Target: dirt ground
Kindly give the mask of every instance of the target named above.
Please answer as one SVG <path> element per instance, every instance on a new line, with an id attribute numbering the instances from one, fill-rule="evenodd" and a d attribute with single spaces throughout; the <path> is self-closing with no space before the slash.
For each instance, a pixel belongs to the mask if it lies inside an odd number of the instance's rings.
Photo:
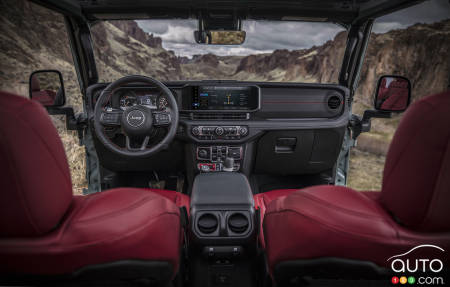
<path id="1" fill-rule="evenodd" d="M 354 148 L 351 152 L 350 159 L 350 166 L 347 183 L 347 186 L 357 190 L 381 190 L 382 178 L 383 170 L 384 168 L 385 156 L 372 153 L 364 151 Z"/>

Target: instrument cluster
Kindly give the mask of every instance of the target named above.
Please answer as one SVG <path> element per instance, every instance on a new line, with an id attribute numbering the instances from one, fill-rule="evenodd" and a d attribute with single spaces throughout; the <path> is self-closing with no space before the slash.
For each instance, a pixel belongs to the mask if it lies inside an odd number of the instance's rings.
<path id="1" fill-rule="evenodd" d="M 137 105 L 142 105 L 147 107 L 151 109 L 164 110 L 168 107 L 168 101 L 166 97 L 160 94 L 157 90 L 153 89 L 143 88 L 123 88 L 115 91 L 115 98 L 119 98 L 119 105 L 120 109 L 124 110 L 129 107 Z"/>

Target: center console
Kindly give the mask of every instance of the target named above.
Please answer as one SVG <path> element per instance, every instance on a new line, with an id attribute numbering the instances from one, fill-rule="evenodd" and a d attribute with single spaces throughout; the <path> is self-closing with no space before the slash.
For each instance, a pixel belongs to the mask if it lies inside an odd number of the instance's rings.
<path id="1" fill-rule="evenodd" d="M 257 225 L 252 192 L 246 176 L 240 173 L 228 172 L 220 172 L 216 173 L 200 173 L 194 180 L 191 197 L 190 236 L 191 240 L 190 249 L 193 266 L 191 274 L 194 286 L 253 286 L 254 265 L 252 263 L 256 253 L 256 245 Z"/>

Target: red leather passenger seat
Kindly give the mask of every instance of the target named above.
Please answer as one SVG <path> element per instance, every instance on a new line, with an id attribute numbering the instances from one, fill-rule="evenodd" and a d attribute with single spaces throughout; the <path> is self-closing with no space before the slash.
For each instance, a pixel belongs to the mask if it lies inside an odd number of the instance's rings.
<path id="1" fill-rule="evenodd" d="M 423 244 L 431 244 L 439 246 L 448 253 L 450 246 L 450 91 L 444 93 L 423 98 L 411 106 L 402 119 L 395 134 L 387 155 L 384 171 L 382 189 L 380 194 L 373 193 L 366 195 L 346 187 L 336 186 L 315 186 L 296 191 L 280 191 L 270 194 L 271 198 L 277 197 L 266 208 L 263 225 L 267 256 L 270 269 L 278 281 L 287 262 L 300 262 L 304 268 L 308 263 L 321 258 L 336 258 L 376 263 L 379 266 L 389 266 L 389 257 L 409 251 L 413 247 Z M 443 258 L 445 267 L 450 265 L 450 258 L 447 253 Z M 432 247 L 423 251 L 424 256 L 433 251 Z"/>

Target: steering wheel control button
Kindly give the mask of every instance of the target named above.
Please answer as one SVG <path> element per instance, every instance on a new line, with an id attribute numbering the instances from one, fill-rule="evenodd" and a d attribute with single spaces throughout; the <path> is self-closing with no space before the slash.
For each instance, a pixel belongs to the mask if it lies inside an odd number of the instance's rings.
<path id="1" fill-rule="evenodd" d="M 121 113 L 111 113 L 105 112 L 107 113 L 102 113 L 101 117 L 101 121 L 103 124 L 110 125 L 115 125 L 119 124 L 120 114 Z"/>
<path id="2" fill-rule="evenodd" d="M 161 125 L 168 124 L 170 123 L 170 115 L 166 113 L 156 113 L 154 114 L 155 124 Z"/>
<path id="3" fill-rule="evenodd" d="M 142 125 L 145 121 L 145 116 L 143 112 L 139 110 L 134 110 L 130 112 L 129 112 L 127 116 L 127 121 L 130 126 L 134 127 L 138 127 Z"/>

